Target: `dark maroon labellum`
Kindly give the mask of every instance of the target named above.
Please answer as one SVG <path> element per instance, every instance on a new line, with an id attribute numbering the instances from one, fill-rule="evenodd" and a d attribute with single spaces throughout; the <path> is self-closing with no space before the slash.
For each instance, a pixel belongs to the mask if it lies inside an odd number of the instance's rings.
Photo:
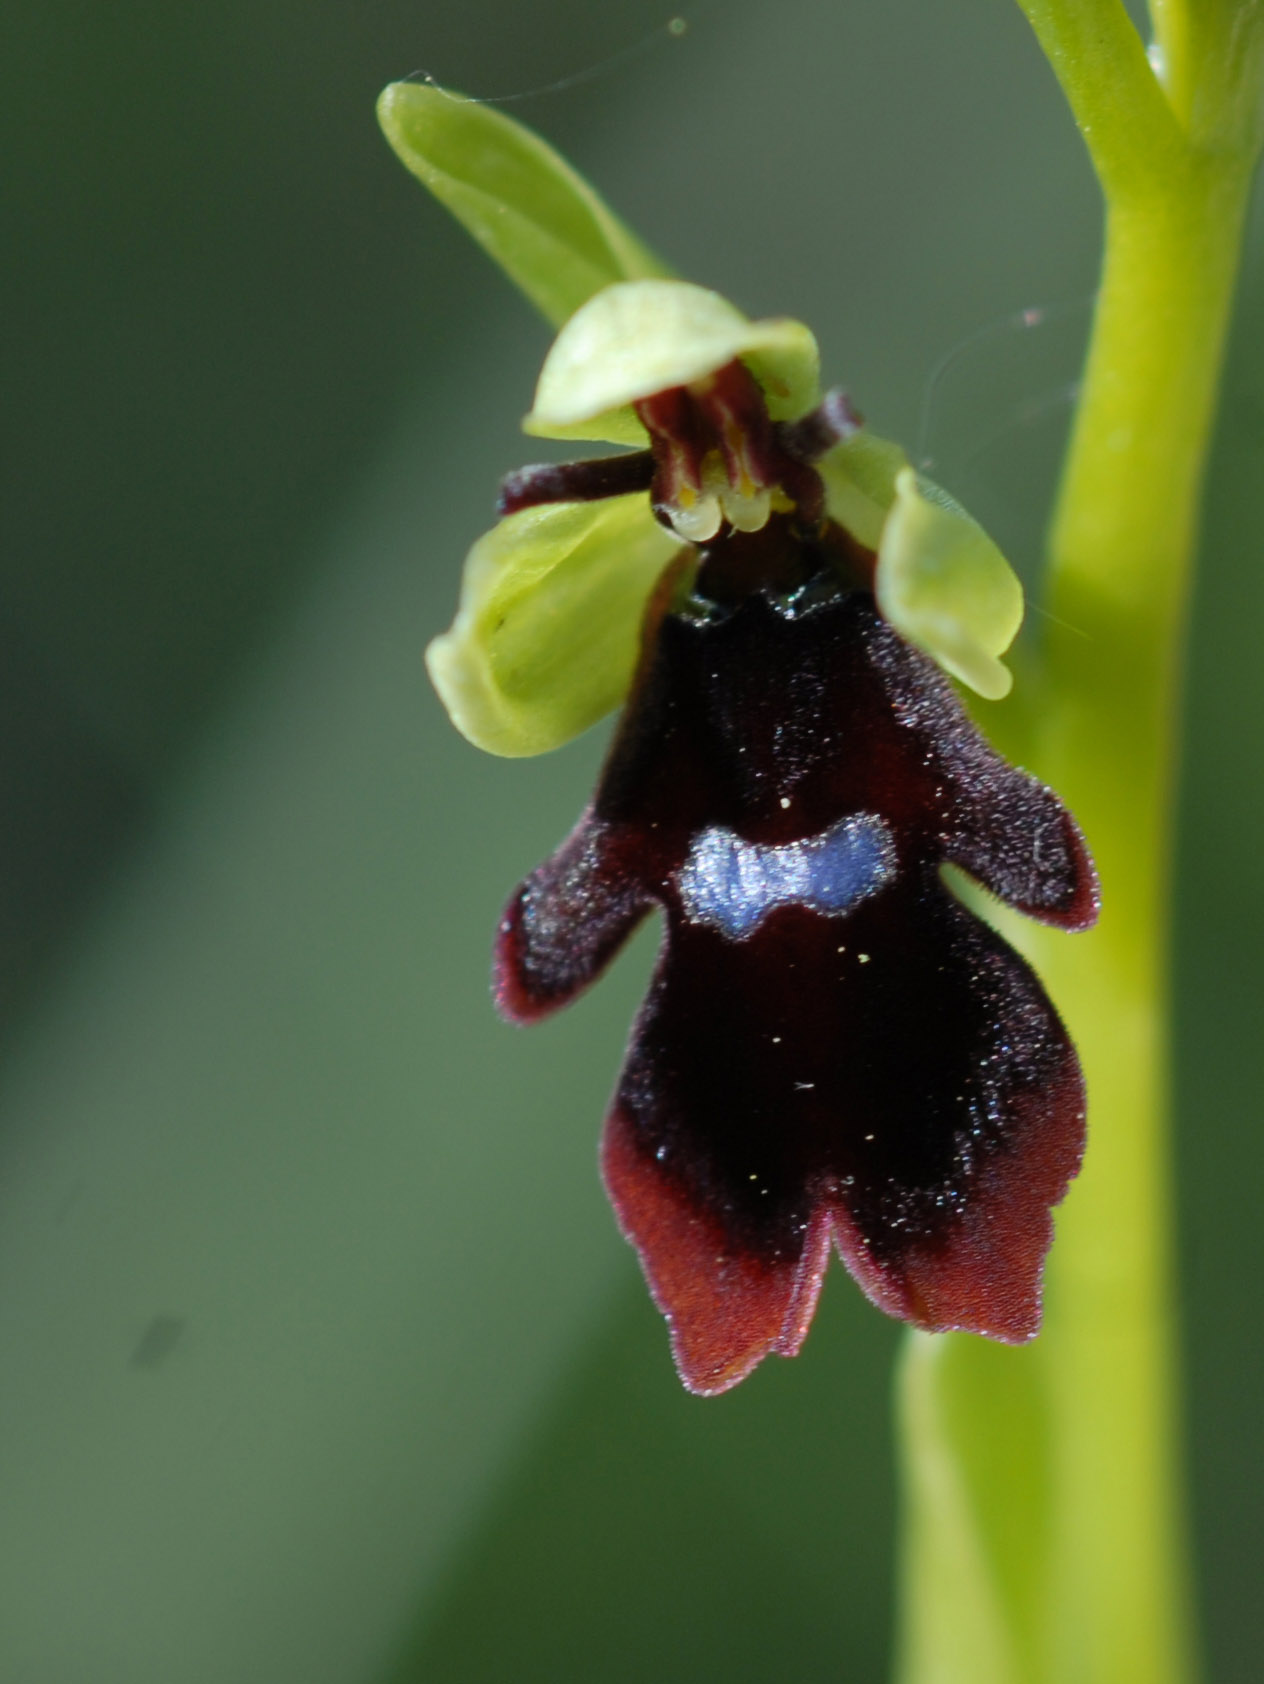
<path id="1" fill-rule="evenodd" d="M 650 907 L 665 911 L 663 945 L 606 1124 L 602 1161 L 611 1198 L 671 1327 L 678 1368 L 690 1389 L 707 1394 L 731 1387 L 770 1351 L 793 1354 L 806 1336 L 831 1244 L 877 1306 L 924 1329 L 969 1329 L 1007 1342 L 1030 1339 L 1040 1324 L 1040 1278 L 1055 1205 L 1078 1168 L 1084 1144 L 1084 1086 L 1073 1045 L 1030 966 L 946 888 L 939 868 L 952 862 L 1011 907 L 1051 924 L 1082 930 L 1097 916 L 1096 877 L 1075 823 L 1052 791 L 1000 759 L 970 722 L 945 677 L 881 619 L 863 582 L 863 555 L 834 529 L 807 539 L 783 516 L 759 533 L 722 536 L 704 554 L 692 603 L 648 616 L 642 669 L 591 805 L 568 840 L 515 893 L 500 928 L 495 989 L 504 1015 L 525 1023 L 564 1004 L 595 978 Z"/>

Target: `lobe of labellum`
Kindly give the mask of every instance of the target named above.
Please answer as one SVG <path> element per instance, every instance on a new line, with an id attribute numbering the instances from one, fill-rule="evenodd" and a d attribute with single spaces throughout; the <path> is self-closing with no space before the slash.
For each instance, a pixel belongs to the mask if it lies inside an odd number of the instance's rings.
<path id="1" fill-rule="evenodd" d="M 796 1356 L 810 1329 L 828 1262 L 832 1235 L 828 1211 L 819 1211 L 806 1225 L 798 1246 L 772 1258 L 751 1253 L 724 1231 L 723 1225 L 700 1212 L 691 1194 L 677 1186 L 641 1148 L 632 1118 L 618 1105 L 608 1118 L 602 1144 L 602 1170 L 623 1234 L 640 1252 L 652 1298 L 669 1323 L 673 1359 L 684 1386 L 699 1397 L 719 1395 L 741 1382 L 768 1355 Z"/>
<path id="2" fill-rule="evenodd" d="M 945 898 L 928 901 L 906 891 L 851 921 L 798 912 L 778 913 L 741 945 L 735 966 L 716 935 L 673 930 L 678 951 L 665 958 L 638 1024 L 605 1134 L 605 1179 L 623 1231 L 637 1247 L 655 1299 L 671 1320 L 674 1351 L 686 1386 L 705 1393 L 726 1390 L 770 1352 L 793 1355 L 806 1334 L 832 1236 L 857 1283 L 883 1311 L 927 1330 L 967 1329 L 1007 1342 L 1025 1342 L 1040 1325 L 1040 1271 L 1052 1234 L 1050 1212 L 1079 1166 L 1084 1134 L 1083 1090 L 1073 1049 L 1032 972 L 992 934 Z M 805 988 L 771 1011 L 763 994 Z"/>
<path id="3" fill-rule="evenodd" d="M 592 439 L 645 445 L 647 437 L 631 406 L 639 400 L 698 381 L 737 359 L 745 363 L 763 388 L 772 420 L 794 418 L 811 409 L 819 396 L 819 355 L 814 337 L 804 325 L 788 319 L 752 321 L 716 293 L 690 283 L 662 279 L 616 283 L 594 296 L 567 322 L 548 353 L 538 383 L 534 406 L 524 423 L 525 431 L 540 437 Z"/>

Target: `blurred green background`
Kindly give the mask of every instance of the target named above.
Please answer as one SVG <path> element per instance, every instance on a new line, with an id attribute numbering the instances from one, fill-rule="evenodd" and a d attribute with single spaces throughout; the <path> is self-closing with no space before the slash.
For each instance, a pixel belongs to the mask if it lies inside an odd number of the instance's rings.
<path id="1" fill-rule="evenodd" d="M 496 1680 L 881 1681 L 888 1663 L 894 1506 L 888 1400 L 896 1333 L 835 1270 L 807 1350 L 716 1402 L 687 1398 L 595 1174 L 597 1126 L 653 949 L 648 938 L 573 1013 L 524 1035 L 497 1023 L 486 996 L 487 940 L 504 893 L 570 826 L 601 751 L 592 739 L 538 763 L 491 762 L 457 739 L 423 681 L 420 647 L 450 617 L 463 550 L 489 521 L 497 476 L 540 450 L 515 433 L 549 334 L 392 158 L 372 123 L 379 86 L 418 69 L 507 106 L 558 143 L 665 256 L 755 312 L 802 316 L 874 425 L 935 458 L 937 472 L 1033 570 L 1098 252 L 1097 194 L 1050 76 L 1009 0 L 703 0 L 679 35 L 650 0 L 163 0 L 24 0 L 4 20 L 4 427 L 0 529 L 0 1674 L 5 1684 L 468 1684 Z M 1218 1684 L 1255 1681 L 1262 1647 L 1264 1140 L 1261 619 L 1264 608 L 1264 225 L 1255 217 L 1230 362 L 1194 617 L 1177 911 L 1179 1193 L 1195 1537 L 1211 1671 Z"/>

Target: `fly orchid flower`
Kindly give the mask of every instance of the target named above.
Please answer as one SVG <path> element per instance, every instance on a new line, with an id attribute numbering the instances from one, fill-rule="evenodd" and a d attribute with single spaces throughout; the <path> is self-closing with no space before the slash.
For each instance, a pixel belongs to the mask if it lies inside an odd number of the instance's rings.
<path id="1" fill-rule="evenodd" d="M 1022 621 L 1022 591 L 1004 559 L 969 516 L 859 422 L 842 393 L 819 394 L 817 345 L 791 320 L 751 321 L 713 292 L 647 272 L 651 260 L 549 153 L 552 227 L 563 180 L 570 224 L 633 260 L 570 312 L 543 366 L 528 432 L 634 446 L 620 455 L 520 470 L 502 486 L 500 524 L 471 550 L 456 622 L 427 652 L 431 675 L 457 726 L 476 744 L 503 755 L 548 750 L 625 703 L 595 795 L 570 837 L 513 894 L 498 930 L 494 991 L 504 1016 L 525 1024 L 565 1004 L 596 978 L 648 911 L 664 912 L 663 944 L 606 1122 L 601 1161 L 612 1203 L 670 1325 L 677 1368 L 691 1391 L 717 1394 L 741 1380 L 768 1352 L 796 1353 L 806 1334 L 832 1245 L 877 1306 L 917 1326 L 1022 1342 L 1036 1333 L 1052 1210 L 1078 1169 L 1084 1142 L 1084 1086 L 1073 1045 L 1031 967 L 944 884 L 941 867 L 954 864 L 1010 907 L 1063 929 L 1085 929 L 1097 916 L 1097 879 L 1076 824 L 1054 794 L 994 752 L 967 716 L 946 674 L 995 699 L 1011 684 L 1001 659 Z M 434 166 L 433 89 L 388 89 L 383 124 L 402 155 L 526 284 L 521 240 L 508 257 L 472 184 Z M 497 114 L 485 113 L 485 155 L 540 144 Z"/>

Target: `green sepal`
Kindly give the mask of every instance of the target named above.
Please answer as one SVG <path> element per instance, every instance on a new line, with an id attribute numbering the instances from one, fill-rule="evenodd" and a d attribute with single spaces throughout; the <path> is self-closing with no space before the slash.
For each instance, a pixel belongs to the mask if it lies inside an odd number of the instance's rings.
<path id="1" fill-rule="evenodd" d="M 999 700 L 1009 693 L 1013 677 L 998 657 L 1009 647 L 1021 626 L 1024 610 L 1023 588 L 1000 550 L 971 516 L 936 484 L 913 470 L 900 446 L 862 431 L 835 448 L 817 465 L 825 481 L 829 513 L 867 547 L 876 551 L 875 596 L 880 612 L 900 634 L 930 655 L 939 665 L 987 699 Z"/>
<path id="2" fill-rule="evenodd" d="M 534 132 L 494 109 L 430 84 L 394 83 L 379 98 L 377 110 L 382 131 L 403 163 L 456 217 L 550 322 L 559 327 L 591 296 L 615 281 L 665 275 L 669 272 L 613 214 L 585 180 Z"/>
<path id="3" fill-rule="evenodd" d="M 572 738 L 624 702 L 638 658 L 640 625 L 647 600 L 667 563 L 685 547 L 654 520 L 643 492 L 592 503 L 547 505 L 510 515 L 476 542 L 466 560 L 458 613 L 451 629 L 431 642 L 425 657 L 430 676 L 456 727 L 475 745 L 498 756 L 517 757 L 547 752 Z"/>
<path id="4" fill-rule="evenodd" d="M 648 433 L 631 406 L 605 412 L 592 419 L 571 423 L 541 422 L 533 411 L 523 418 L 522 430 L 529 435 L 553 440 L 612 443 L 644 449 L 650 444 Z"/>
<path id="5" fill-rule="evenodd" d="M 547 356 L 539 378 L 533 410 L 523 423 L 525 432 L 541 437 L 644 444 L 647 437 L 631 406 L 637 400 L 703 379 L 734 360 L 741 360 L 762 386 L 772 420 L 794 419 L 809 411 L 819 400 L 819 354 L 815 338 L 806 326 L 789 318 L 751 320 L 716 292 L 688 282 L 653 278 L 613 285 L 588 301 L 562 328 Z"/>

